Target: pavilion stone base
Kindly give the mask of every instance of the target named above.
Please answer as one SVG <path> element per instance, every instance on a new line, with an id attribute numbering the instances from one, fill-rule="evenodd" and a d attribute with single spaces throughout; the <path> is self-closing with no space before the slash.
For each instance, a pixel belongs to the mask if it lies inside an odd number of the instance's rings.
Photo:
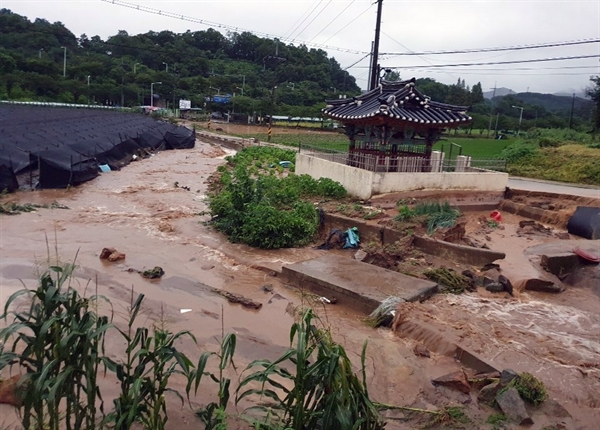
<path id="1" fill-rule="evenodd" d="M 406 173 L 374 172 L 322 159 L 311 155 L 298 153 L 296 157 L 296 163 L 295 170 L 296 174 L 307 174 L 316 179 L 323 177 L 329 178 L 342 184 L 350 194 L 361 199 L 368 199 L 374 195 L 402 191 L 425 190 L 461 190 L 484 191 L 504 191 L 508 182 L 508 173 L 488 171 L 417 173 L 412 172 Z"/>

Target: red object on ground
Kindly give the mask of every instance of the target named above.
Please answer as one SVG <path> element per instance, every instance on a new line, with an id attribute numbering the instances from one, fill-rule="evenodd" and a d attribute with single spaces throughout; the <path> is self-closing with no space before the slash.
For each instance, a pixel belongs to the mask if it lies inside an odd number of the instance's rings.
<path id="1" fill-rule="evenodd" d="M 579 256 L 591 262 L 600 263 L 600 256 L 597 255 L 591 252 L 582 250 L 579 248 L 575 248 L 574 247 L 573 252 Z"/>
<path id="2" fill-rule="evenodd" d="M 500 212 L 496 210 L 490 214 L 490 217 L 496 221 L 501 222 L 502 220 L 502 216 Z"/>

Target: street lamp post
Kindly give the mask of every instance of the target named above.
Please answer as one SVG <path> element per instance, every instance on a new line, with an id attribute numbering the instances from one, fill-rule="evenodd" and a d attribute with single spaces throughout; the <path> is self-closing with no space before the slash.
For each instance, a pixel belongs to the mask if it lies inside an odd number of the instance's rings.
<path id="1" fill-rule="evenodd" d="M 513 108 L 520 109 L 520 113 L 519 124 L 517 132 L 517 136 L 519 136 L 520 132 L 521 125 L 522 121 L 523 111 L 524 109 L 525 108 L 513 105 L 512 106 Z"/>
<path id="2" fill-rule="evenodd" d="M 209 88 L 209 89 L 213 89 L 217 91 L 217 95 L 220 95 L 220 88 L 210 87 Z"/>
<path id="3" fill-rule="evenodd" d="M 151 84 L 151 107 L 153 107 L 153 94 L 154 96 L 153 90 L 153 86 L 156 84 L 162 84 L 162 82 L 154 82 L 152 83 Z"/>
<path id="4" fill-rule="evenodd" d="M 241 95 L 243 98 L 244 94 L 244 88 L 242 87 L 235 87 L 236 89 L 240 89 L 241 91 Z"/>
<path id="5" fill-rule="evenodd" d="M 165 65 L 165 70 L 168 74 L 168 63 L 164 62 L 161 63 Z"/>
<path id="6" fill-rule="evenodd" d="M 87 84 L 88 100 L 88 107 L 90 103 L 90 75 L 88 75 L 87 78 Z"/>
<path id="7" fill-rule="evenodd" d="M 134 74 L 136 74 L 136 71 L 137 65 L 141 64 L 139 63 L 135 63 L 134 66 Z"/>
<path id="8" fill-rule="evenodd" d="M 44 51 L 44 48 L 41 48 L 39 51 L 39 57 L 41 60 L 42 56 L 42 51 Z"/>
<path id="9" fill-rule="evenodd" d="M 65 46 L 61 47 L 64 51 L 63 66 L 63 77 L 66 77 L 66 54 L 67 50 Z"/>

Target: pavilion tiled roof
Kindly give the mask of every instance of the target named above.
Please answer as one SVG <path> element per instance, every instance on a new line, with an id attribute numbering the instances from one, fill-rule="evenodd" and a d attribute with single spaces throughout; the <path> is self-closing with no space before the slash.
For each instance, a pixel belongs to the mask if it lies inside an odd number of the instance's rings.
<path id="1" fill-rule="evenodd" d="M 415 78 L 399 82 L 383 81 L 379 86 L 364 94 L 352 98 L 327 101 L 327 106 L 322 111 L 324 116 L 336 119 L 342 122 L 350 122 L 362 120 L 379 116 L 415 124 L 427 124 L 442 127 L 455 127 L 469 122 L 472 118 L 466 113 L 467 107 L 451 105 L 432 101 L 415 88 Z"/>

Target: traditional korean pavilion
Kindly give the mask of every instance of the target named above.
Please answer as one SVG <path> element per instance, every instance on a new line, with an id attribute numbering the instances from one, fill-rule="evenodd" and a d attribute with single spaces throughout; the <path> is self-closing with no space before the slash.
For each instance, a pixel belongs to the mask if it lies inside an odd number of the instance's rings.
<path id="1" fill-rule="evenodd" d="M 468 124 L 472 118 L 466 114 L 467 107 L 444 104 L 432 101 L 415 88 L 415 78 L 407 81 L 393 82 L 384 80 L 374 89 L 357 97 L 327 101 L 327 106 L 322 111 L 324 116 L 337 120 L 344 124 L 346 134 L 350 140 L 348 164 L 357 168 L 363 165 L 358 161 L 367 157 L 378 160 L 379 165 L 385 163 L 385 170 L 390 172 L 403 171 L 401 166 L 406 164 L 406 159 L 418 162 L 419 171 L 427 172 L 431 171 L 432 146 L 440 139 L 441 134 L 445 129 L 454 128 Z"/>

